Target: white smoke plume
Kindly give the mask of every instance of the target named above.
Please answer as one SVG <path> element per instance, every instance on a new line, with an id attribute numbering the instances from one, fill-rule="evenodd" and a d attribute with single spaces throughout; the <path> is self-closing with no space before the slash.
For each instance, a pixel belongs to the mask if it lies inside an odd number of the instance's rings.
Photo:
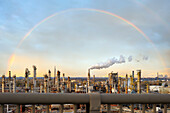
<path id="1" fill-rule="evenodd" d="M 105 62 L 99 63 L 89 68 L 89 69 L 93 70 L 91 69 L 100 69 L 107 68 L 113 65 L 114 64 L 118 64 L 125 63 L 125 57 L 121 55 L 119 59 L 118 59 L 114 57 L 110 59 L 109 59 Z"/>
<path id="2" fill-rule="evenodd" d="M 143 56 L 143 60 L 148 60 L 148 56 Z"/>
<path id="3" fill-rule="evenodd" d="M 132 60 L 132 56 L 129 56 L 128 59 L 129 62 L 133 61 Z"/>

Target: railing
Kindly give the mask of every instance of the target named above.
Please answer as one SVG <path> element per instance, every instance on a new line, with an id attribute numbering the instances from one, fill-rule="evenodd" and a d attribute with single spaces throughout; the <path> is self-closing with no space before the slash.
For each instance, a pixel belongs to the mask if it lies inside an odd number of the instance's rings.
<path id="1" fill-rule="evenodd" d="M 16 104 L 17 106 L 17 113 L 20 113 L 20 105 L 24 105 L 29 104 L 33 105 L 33 107 L 32 112 L 35 113 L 35 105 L 38 104 L 44 104 L 48 106 L 47 107 L 46 112 L 49 113 L 49 106 L 47 105 L 53 104 L 61 104 L 60 111 L 62 113 L 63 111 L 63 104 L 74 104 L 74 113 L 78 112 L 77 111 L 77 104 L 86 104 L 86 112 L 89 113 L 99 113 L 101 104 L 107 104 L 107 112 L 109 113 L 110 111 L 110 104 L 119 104 L 119 112 L 122 113 L 122 104 L 131 104 L 131 112 L 134 113 L 134 110 L 133 105 L 136 104 L 142 104 L 142 113 L 146 112 L 145 111 L 145 104 L 153 104 L 153 113 L 156 113 L 156 104 L 164 104 L 164 113 L 167 113 L 167 104 L 170 104 L 170 94 L 109 94 L 91 93 L 87 94 L 69 93 L 51 93 L 47 94 L 39 93 L 0 93 L 0 99 L 1 109 L 1 113 L 5 112 L 4 111 L 4 104 Z"/>

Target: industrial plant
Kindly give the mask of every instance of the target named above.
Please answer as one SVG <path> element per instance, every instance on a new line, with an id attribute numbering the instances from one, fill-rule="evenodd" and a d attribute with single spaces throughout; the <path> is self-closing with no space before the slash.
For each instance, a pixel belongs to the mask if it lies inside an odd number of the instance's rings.
<path id="1" fill-rule="evenodd" d="M 108 73 L 108 77 L 95 77 L 95 75 L 91 76 L 90 71 L 93 71 L 90 69 L 88 69 L 87 77 L 71 77 L 64 74 L 66 73 L 55 70 L 57 69 L 54 66 L 54 74 L 52 75 L 50 69 L 47 74 L 44 74 L 44 77 L 37 77 L 37 67 L 33 65 L 33 77 L 29 77 L 30 73 L 28 68 L 25 69 L 25 77 L 18 77 L 15 75 L 12 76 L 12 72 L 10 70 L 8 76 L 2 75 L 0 83 L 0 90 L 1 94 L 13 94 L 11 93 L 20 94 L 26 93 L 29 94 L 64 94 L 73 94 L 77 93 L 86 94 L 111 94 L 115 95 L 136 94 L 170 94 L 170 83 L 168 78 L 159 78 L 159 75 L 155 78 L 141 78 L 141 70 L 134 71 L 133 70 L 131 74 L 127 74 L 123 77 L 119 77 L 119 72 L 112 72 Z M 36 113 L 55 113 L 60 112 L 60 113 L 64 112 L 66 113 L 75 112 L 81 113 L 86 112 L 87 108 L 87 104 L 76 104 L 76 112 L 75 110 L 75 105 L 71 104 L 52 104 L 48 105 L 40 104 L 36 104 L 32 105 L 28 104 L 19 105 L 17 110 L 16 105 L 12 104 L 1 104 L 1 112 L 8 113 L 24 112 L 25 113 L 31 112 Z M 143 109 L 145 109 L 145 112 L 152 113 L 154 106 L 157 111 L 163 111 L 162 104 L 157 105 L 145 104 L 122 104 L 120 111 L 120 106 L 117 104 L 100 104 L 100 112 L 104 113 L 105 112 L 111 112 L 139 112 Z M 170 108 L 169 104 L 166 104 L 166 109 Z M 134 77 L 137 76 L 137 78 Z"/>

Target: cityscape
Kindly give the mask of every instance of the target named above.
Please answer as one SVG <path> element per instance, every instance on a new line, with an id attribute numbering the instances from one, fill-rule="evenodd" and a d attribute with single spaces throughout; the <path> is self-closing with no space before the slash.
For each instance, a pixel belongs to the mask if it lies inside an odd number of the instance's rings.
<path id="1" fill-rule="evenodd" d="M 170 1 L 166 0 L 162 1 L 158 0 L 129 0 L 125 1 L 107 0 L 53 0 L 49 1 L 43 0 L 34 0 L 24 1 L 12 0 L 10 1 L 0 1 L 0 45 L 1 43 L 0 53 L 0 113 L 170 113 L 170 31 L 170 9 Z"/>

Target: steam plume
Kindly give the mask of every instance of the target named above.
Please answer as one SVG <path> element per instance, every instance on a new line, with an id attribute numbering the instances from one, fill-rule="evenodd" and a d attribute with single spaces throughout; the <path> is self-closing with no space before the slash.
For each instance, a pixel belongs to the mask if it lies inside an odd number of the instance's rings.
<path id="1" fill-rule="evenodd" d="M 143 56 L 143 60 L 148 60 L 148 56 Z"/>
<path id="2" fill-rule="evenodd" d="M 132 56 L 129 56 L 128 59 L 129 62 L 133 61 L 132 60 Z"/>
<path id="3" fill-rule="evenodd" d="M 125 63 L 125 59 L 124 56 L 121 55 L 119 59 L 118 61 L 118 59 L 114 57 L 110 59 L 109 59 L 105 62 L 99 63 L 89 68 L 92 69 L 100 69 L 107 68 L 113 65 L 114 64 L 118 64 Z"/>

